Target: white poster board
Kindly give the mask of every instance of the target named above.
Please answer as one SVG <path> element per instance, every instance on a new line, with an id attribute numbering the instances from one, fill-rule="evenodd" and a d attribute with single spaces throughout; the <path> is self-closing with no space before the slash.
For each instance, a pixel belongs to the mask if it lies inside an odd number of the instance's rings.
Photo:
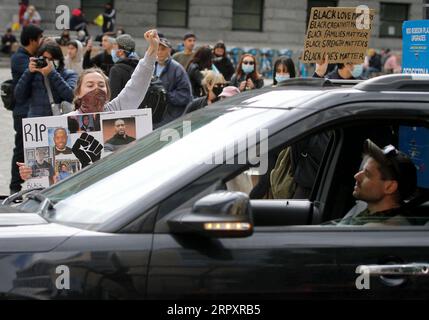
<path id="1" fill-rule="evenodd" d="M 26 165 L 32 168 L 32 178 L 24 182 L 24 188 L 47 187 L 66 178 L 92 163 L 126 145 L 132 143 L 136 140 L 143 137 L 152 131 L 152 119 L 151 108 L 110 112 L 30 118 L 23 119 L 23 132 L 24 154 Z"/>

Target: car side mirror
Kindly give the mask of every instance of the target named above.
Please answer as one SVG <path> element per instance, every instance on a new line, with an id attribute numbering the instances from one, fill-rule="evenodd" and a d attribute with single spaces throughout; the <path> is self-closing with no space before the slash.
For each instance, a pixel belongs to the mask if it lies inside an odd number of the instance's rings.
<path id="1" fill-rule="evenodd" d="M 182 214 L 168 221 L 171 233 L 185 234 L 190 233 L 197 233 L 205 236 L 222 238 L 243 237 L 250 236 L 253 232 L 253 222 L 249 198 L 246 193 L 238 192 L 228 192 L 223 191 L 213 193 L 204 197 L 196 202 L 193 207 L 192 212 Z"/>

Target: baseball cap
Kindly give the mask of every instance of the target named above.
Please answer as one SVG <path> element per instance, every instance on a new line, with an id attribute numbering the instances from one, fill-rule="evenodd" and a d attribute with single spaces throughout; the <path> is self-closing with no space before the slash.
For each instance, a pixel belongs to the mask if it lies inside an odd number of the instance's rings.
<path id="1" fill-rule="evenodd" d="M 158 34 L 160 40 L 160 44 L 168 48 L 172 48 L 172 46 L 170 42 L 164 35 L 165 34 L 159 33 Z"/>
<path id="2" fill-rule="evenodd" d="M 396 180 L 398 183 L 398 190 L 402 200 L 409 198 L 416 191 L 417 185 L 417 172 L 416 167 L 410 158 L 404 153 L 398 150 L 392 145 L 386 146 L 382 149 L 369 139 L 364 141 L 364 154 L 365 154 L 371 157 L 379 163 L 382 169 L 386 168 L 388 172 L 388 180 Z"/>
<path id="3" fill-rule="evenodd" d="M 135 49 L 136 44 L 135 43 L 134 39 L 128 34 L 125 34 L 121 35 L 116 38 L 116 42 L 118 46 L 119 49 L 122 49 L 126 51 L 133 52 Z"/>
<path id="4" fill-rule="evenodd" d="M 240 93 L 240 91 L 237 87 L 233 86 L 226 86 L 228 87 L 224 87 L 219 97 L 231 97 L 239 93 Z"/>

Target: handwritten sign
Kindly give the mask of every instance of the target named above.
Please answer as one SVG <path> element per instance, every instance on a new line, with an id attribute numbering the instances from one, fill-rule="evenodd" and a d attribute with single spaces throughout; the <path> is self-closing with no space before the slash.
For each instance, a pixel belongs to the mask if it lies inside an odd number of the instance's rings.
<path id="1" fill-rule="evenodd" d="M 116 150 L 134 142 L 152 131 L 152 118 L 151 109 L 140 109 L 115 112 L 109 112 L 85 114 L 78 114 L 33 118 L 27 118 L 23 120 L 23 132 L 24 154 L 26 165 L 32 169 L 32 178 L 27 180 L 24 185 L 26 189 L 36 187 L 48 187 L 69 177 L 80 170 Z"/>
<path id="2" fill-rule="evenodd" d="M 304 49 L 301 61 L 305 63 L 313 63 L 323 59 L 324 55 L 327 55 L 330 63 L 349 63 L 360 64 L 364 62 L 366 52 L 368 48 L 372 24 L 374 17 L 374 10 L 364 6 L 354 8 L 336 7 L 313 7 L 311 13 L 306 36 L 304 43 Z"/>

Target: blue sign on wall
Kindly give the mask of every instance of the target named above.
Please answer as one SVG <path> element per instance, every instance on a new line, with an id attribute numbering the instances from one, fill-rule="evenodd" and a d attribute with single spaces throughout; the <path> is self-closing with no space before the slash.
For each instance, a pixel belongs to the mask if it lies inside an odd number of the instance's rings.
<path id="1" fill-rule="evenodd" d="M 402 28 L 403 46 L 402 69 L 402 73 L 417 74 L 429 74 L 429 20 L 414 20 L 412 21 L 404 21 Z"/>

